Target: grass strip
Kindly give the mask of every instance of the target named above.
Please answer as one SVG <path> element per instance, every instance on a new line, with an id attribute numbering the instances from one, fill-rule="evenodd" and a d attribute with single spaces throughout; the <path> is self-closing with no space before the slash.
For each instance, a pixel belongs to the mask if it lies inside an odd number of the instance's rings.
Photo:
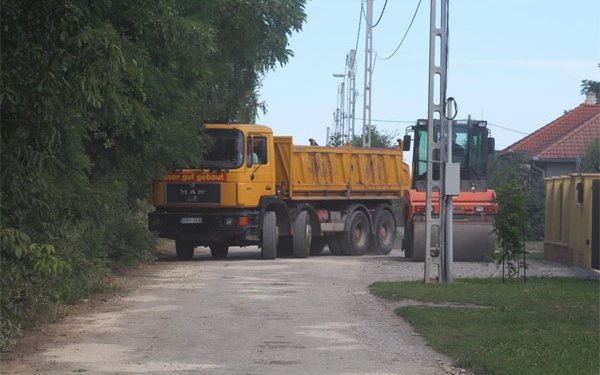
<path id="1" fill-rule="evenodd" d="M 411 282 L 378 282 L 371 285 L 370 289 L 373 294 L 392 301 L 413 300 L 435 305 L 414 305 L 397 308 L 396 312 L 410 323 L 430 344 L 434 349 L 454 359 L 457 365 L 479 374 L 513 375 L 518 374 L 598 374 L 600 370 L 600 290 L 598 280 L 559 278 L 530 278 L 525 282 L 510 281 L 503 284 L 501 278 L 460 279 L 450 283 L 425 284 L 419 281 Z"/>

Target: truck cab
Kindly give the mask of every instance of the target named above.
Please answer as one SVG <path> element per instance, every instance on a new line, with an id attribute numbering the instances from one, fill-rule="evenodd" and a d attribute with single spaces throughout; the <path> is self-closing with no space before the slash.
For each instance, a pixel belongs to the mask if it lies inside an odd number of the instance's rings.
<path id="1" fill-rule="evenodd" d="M 494 151 L 494 139 L 490 137 L 486 121 L 468 119 L 466 120 L 454 120 L 452 130 L 452 163 L 460 163 L 460 171 L 461 191 L 483 191 L 487 190 L 486 178 L 488 157 Z M 409 128 L 414 134 L 413 170 L 411 188 L 421 191 L 426 191 L 427 158 L 428 150 L 428 133 L 427 120 L 418 120 L 416 125 Z M 439 166 L 441 162 L 440 155 L 435 156 L 435 160 L 440 163 L 434 163 L 433 180 L 439 180 Z M 436 121 L 434 139 L 439 142 L 440 136 L 439 122 Z M 405 139 L 404 145 L 410 145 L 410 136 Z"/>
<path id="2" fill-rule="evenodd" d="M 152 201 L 156 211 L 149 213 L 148 226 L 150 230 L 157 231 L 160 237 L 176 240 L 177 255 L 181 259 L 192 258 L 194 246 L 209 246 L 214 257 L 226 257 L 228 246 L 235 245 L 242 246 L 259 244 L 261 224 L 261 201 L 276 196 L 275 171 L 272 131 L 269 127 L 258 125 L 219 124 L 206 124 L 206 131 L 210 145 L 201 164 L 193 167 L 174 168 L 168 171 L 167 175 L 152 185 Z"/>
<path id="3" fill-rule="evenodd" d="M 495 237 L 493 233 L 493 226 L 498 209 L 495 192 L 487 187 L 487 168 L 488 158 L 494 151 L 494 139 L 490 137 L 486 121 L 469 119 L 463 120 L 454 120 L 452 128 L 452 139 L 441 141 L 439 120 L 434 123 L 434 140 L 443 145 L 442 149 L 446 149 L 447 142 L 452 142 L 452 162 L 460 165 L 460 193 L 453 198 L 454 261 L 484 261 L 495 252 Z M 403 245 L 406 257 L 416 261 L 423 261 L 425 256 L 426 193 L 427 189 L 428 147 L 428 129 L 427 120 L 418 120 L 415 126 L 408 127 L 408 131 L 414 132 L 414 142 L 411 187 L 405 194 L 404 203 L 405 234 Z M 433 154 L 432 175 L 433 181 L 440 180 L 440 165 L 445 162 L 438 153 Z M 439 215 L 439 198 L 435 195 L 432 199 L 433 215 Z M 405 152 L 410 149 L 411 138 L 407 133 L 404 139 Z"/>

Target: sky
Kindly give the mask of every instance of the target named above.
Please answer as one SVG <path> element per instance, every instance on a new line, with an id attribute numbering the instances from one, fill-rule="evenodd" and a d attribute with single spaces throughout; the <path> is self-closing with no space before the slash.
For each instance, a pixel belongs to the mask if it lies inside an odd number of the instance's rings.
<path id="1" fill-rule="evenodd" d="M 498 149 L 503 149 L 549 123 L 585 101 L 585 96 L 580 94 L 581 81 L 585 79 L 600 81 L 600 0 L 507 0 L 501 1 L 449 0 L 449 30 L 447 96 L 455 98 L 458 108 L 457 119 L 471 118 L 487 120 Z M 267 104 L 268 112 L 258 117 L 257 122 L 271 127 L 276 135 L 292 135 L 295 144 L 308 144 L 308 139 L 313 138 L 321 145 L 325 145 L 328 126 L 332 132 L 335 124 L 333 115 L 338 105 L 338 90 L 343 79 L 332 75 L 346 73 L 346 55 L 357 46 L 355 134 L 362 134 L 363 118 L 366 21 L 364 15 L 359 25 L 362 4 L 366 6 L 366 0 L 307 0 L 305 11 L 308 16 L 302 30 L 289 38 L 289 47 L 294 55 L 287 64 L 267 73 L 262 82 L 259 98 Z M 398 51 L 389 60 L 408 28 L 420 0 L 388 0 L 379 24 L 372 29 L 373 61 L 371 96 L 371 122 L 381 133 L 402 137 L 406 128 L 420 118 L 427 118 L 428 102 L 430 16 L 430 0 L 422 0 L 415 19 Z M 373 0 L 373 18 L 374 24 L 382 12 L 386 0 Z"/>

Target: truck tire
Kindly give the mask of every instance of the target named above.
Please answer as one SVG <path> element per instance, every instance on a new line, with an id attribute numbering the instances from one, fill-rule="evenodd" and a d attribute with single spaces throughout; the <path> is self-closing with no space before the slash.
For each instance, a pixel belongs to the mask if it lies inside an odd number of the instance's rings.
<path id="1" fill-rule="evenodd" d="M 266 211 L 264 215 L 262 231 L 262 239 L 261 254 L 263 259 L 276 259 L 277 249 L 278 230 L 277 225 L 276 216 L 275 212 L 271 211 Z"/>
<path id="2" fill-rule="evenodd" d="M 326 236 L 327 240 L 327 244 L 330 251 L 333 255 L 343 255 L 339 239 L 339 235 L 337 233 L 335 234 L 328 235 Z"/>
<path id="3" fill-rule="evenodd" d="M 299 258 L 307 258 L 310 252 L 311 243 L 312 237 L 312 227 L 309 219 L 308 212 L 304 211 L 298 212 L 298 214 L 294 222 L 293 250 L 294 257 Z"/>
<path id="4" fill-rule="evenodd" d="M 343 255 L 363 255 L 367 253 L 370 241 L 370 224 L 367 216 L 363 211 L 355 210 L 351 215 L 351 216 L 345 231 L 340 234 L 340 242 L 342 249 Z"/>
<path id="5" fill-rule="evenodd" d="M 306 211 L 308 215 L 309 219 L 309 223 L 312 227 L 312 237 L 311 239 L 309 255 L 316 255 L 320 254 L 323 250 L 325 246 L 325 238 L 321 234 L 319 230 L 318 231 L 320 223 L 319 224 L 318 214 L 314 206 L 308 203 L 301 203 L 296 207 L 298 212 L 302 211 Z"/>
<path id="6" fill-rule="evenodd" d="M 227 257 L 228 251 L 228 246 L 223 244 L 216 244 L 210 246 L 210 251 L 212 256 L 217 259 L 223 259 Z"/>
<path id="7" fill-rule="evenodd" d="M 373 231 L 374 249 L 377 254 L 386 255 L 390 253 L 393 248 L 396 236 L 396 222 L 391 212 L 386 209 L 383 209 L 375 213 Z"/>
<path id="8" fill-rule="evenodd" d="M 188 261 L 192 259 L 193 257 L 194 251 L 194 247 L 193 243 L 184 241 L 176 240 L 175 243 L 176 249 L 177 259 L 181 261 Z"/>
<path id="9" fill-rule="evenodd" d="M 412 259 L 413 255 L 414 243 L 414 226 L 412 222 L 405 224 L 405 232 L 403 240 L 403 246 L 405 254 L 405 258 L 410 259 Z"/>

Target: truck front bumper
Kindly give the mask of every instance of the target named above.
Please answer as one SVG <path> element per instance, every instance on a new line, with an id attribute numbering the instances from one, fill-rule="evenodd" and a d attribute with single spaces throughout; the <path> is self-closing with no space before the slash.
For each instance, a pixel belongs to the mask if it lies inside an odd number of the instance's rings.
<path id="1" fill-rule="evenodd" d="M 206 246 L 217 243 L 231 245 L 248 245 L 257 244 L 259 240 L 259 212 L 255 210 L 231 210 L 233 211 L 205 212 L 201 211 L 195 212 L 177 212 L 155 211 L 148 214 L 148 230 L 158 232 L 159 237 L 193 242 L 197 246 Z"/>

